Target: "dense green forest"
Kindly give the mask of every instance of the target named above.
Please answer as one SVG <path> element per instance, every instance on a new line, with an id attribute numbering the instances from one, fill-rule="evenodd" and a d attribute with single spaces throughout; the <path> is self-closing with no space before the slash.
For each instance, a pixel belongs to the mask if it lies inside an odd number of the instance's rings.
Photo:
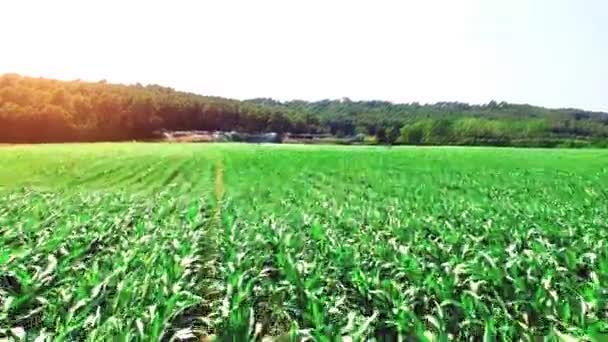
<path id="1" fill-rule="evenodd" d="M 154 139 L 160 130 L 192 130 L 295 133 L 330 133 L 340 137 L 360 134 L 373 137 L 379 143 L 539 146 L 605 146 L 608 139 L 608 114 L 574 109 L 554 109 L 492 101 L 482 106 L 456 102 L 444 102 L 423 105 L 416 103 L 398 104 L 382 101 L 325 100 L 316 102 L 298 101 L 281 102 L 270 99 L 257 99 L 242 101 L 191 94 L 156 85 L 117 85 L 104 82 L 61 81 L 7 74 L 0 77 L 0 142 L 17 143 Z"/>

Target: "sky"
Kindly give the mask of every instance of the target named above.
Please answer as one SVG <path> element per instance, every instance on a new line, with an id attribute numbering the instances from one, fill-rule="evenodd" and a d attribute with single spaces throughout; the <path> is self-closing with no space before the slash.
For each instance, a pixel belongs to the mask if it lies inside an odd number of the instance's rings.
<path id="1" fill-rule="evenodd" d="M 161 1 L 95 0 L 5 0 L 0 2 L 0 72 L 67 80 L 106 81 L 114 83 L 158 84 L 196 93 L 241 99 L 267 97 L 283 100 L 301 99 L 310 100 L 349 98 L 353 100 L 380 100 L 428 103 L 443 101 L 486 103 L 492 100 L 556 107 L 570 107 L 608 111 L 608 0 L 371 0 L 367 1 L 309 0 L 298 1 L 282 0 Z"/>

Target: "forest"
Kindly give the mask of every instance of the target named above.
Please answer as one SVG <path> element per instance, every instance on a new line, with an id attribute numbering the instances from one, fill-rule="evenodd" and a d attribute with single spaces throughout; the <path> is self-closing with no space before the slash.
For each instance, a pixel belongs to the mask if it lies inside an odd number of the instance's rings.
<path id="1" fill-rule="evenodd" d="M 563 147 L 608 146 L 608 113 L 587 111 L 578 109 L 551 109 L 529 105 L 492 101 L 481 105 L 453 102 L 396 104 L 384 101 L 353 101 L 347 98 L 311 102 L 298 100 L 284 102 L 263 98 L 242 101 L 183 92 L 157 85 L 132 85 L 110 84 L 106 82 L 63 81 L 7 74 L 0 76 L 0 143 L 30 143 L 95 141 L 154 140 L 162 130 L 174 131 L 179 130 L 234 131 L 250 133 L 275 132 L 280 133 L 330 133 L 338 137 L 365 135 L 371 142 L 385 144 L 456 145 L 473 145 Z"/>

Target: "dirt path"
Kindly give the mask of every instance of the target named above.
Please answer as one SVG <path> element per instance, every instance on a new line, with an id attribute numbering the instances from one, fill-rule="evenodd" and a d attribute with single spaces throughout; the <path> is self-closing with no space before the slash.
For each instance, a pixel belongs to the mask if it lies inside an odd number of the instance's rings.
<path id="1" fill-rule="evenodd" d="M 215 183 L 214 192 L 216 203 L 214 215 L 214 222 L 216 225 L 216 227 L 220 227 L 221 223 L 221 209 L 224 192 L 224 180 L 223 182 L 224 166 L 222 160 L 218 159 L 215 163 Z"/>

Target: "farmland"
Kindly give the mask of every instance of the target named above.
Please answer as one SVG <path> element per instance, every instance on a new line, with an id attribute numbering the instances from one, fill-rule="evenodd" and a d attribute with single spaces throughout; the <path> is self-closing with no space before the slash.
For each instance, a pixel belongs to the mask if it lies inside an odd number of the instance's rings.
<path id="1" fill-rule="evenodd" d="M 69 340 L 146 339 L 258 340 L 269 337 L 330 341 L 339 338 L 393 340 L 417 337 L 432 340 L 510 340 L 547 336 L 556 340 L 578 337 L 600 340 L 608 328 L 608 154 L 599 150 L 565 150 L 474 148 L 410 148 L 250 145 L 226 144 L 78 144 L 0 147 L 0 336 Z"/>

